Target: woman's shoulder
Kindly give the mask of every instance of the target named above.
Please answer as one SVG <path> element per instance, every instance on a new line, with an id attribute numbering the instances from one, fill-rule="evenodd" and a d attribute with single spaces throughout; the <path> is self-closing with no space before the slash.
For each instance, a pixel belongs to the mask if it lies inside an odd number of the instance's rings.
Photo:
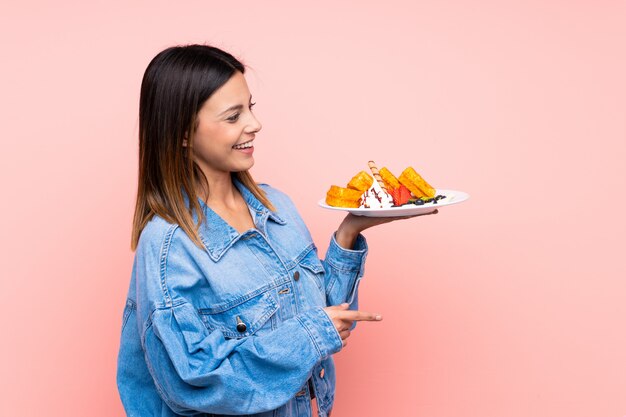
<path id="1" fill-rule="evenodd" d="M 267 197 L 272 203 L 278 207 L 282 207 L 291 209 L 295 207 L 293 202 L 291 198 L 287 194 L 281 190 L 267 183 L 258 183 L 257 185 L 263 190 Z"/>
<path id="2" fill-rule="evenodd" d="M 258 185 L 265 193 L 270 202 L 274 205 L 275 213 L 287 222 L 297 225 L 303 229 L 307 229 L 295 203 L 289 195 L 282 191 L 266 183 L 259 183 Z"/>
<path id="3" fill-rule="evenodd" d="M 144 246 L 148 245 L 151 246 L 160 245 L 168 233 L 172 233 L 177 226 L 176 224 L 169 223 L 166 219 L 154 214 L 146 224 L 141 232 L 139 240 L 139 246 Z"/>
<path id="4" fill-rule="evenodd" d="M 140 236 L 137 248 L 137 254 L 157 256 L 162 256 L 170 251 L 172 247 L 179 247 L 182 249 L 190 249 L 196 246 L 193 242 L 176 223 L 171 223 L 162 217 L 155 214 L 148 222 L 143 229 Z"/>
<path id="5" fill-rule="evenodd" d="M 267 183 L 262 182 L 257 184 L 268 196 L 279 196 L 283 197 L 283 196 L 288 198 L 286 194 L 282 191 L 275 187 Z"/>

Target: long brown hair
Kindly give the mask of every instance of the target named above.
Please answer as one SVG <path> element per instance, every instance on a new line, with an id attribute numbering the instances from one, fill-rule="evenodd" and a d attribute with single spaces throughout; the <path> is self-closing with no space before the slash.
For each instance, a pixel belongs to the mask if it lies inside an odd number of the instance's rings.
<path id="1" fill-rule="evenodd" d="M 142 230 L 153 216 L 157 215 L 169 222 L 178 224 L 199 248 L 203 245 L 198 233 L 198 228 L 205 218 L 195 193 L 198 186 L 208 190 L 208 181 L 193 158 L 193 146 L 182 146 L 186 137 L 192 138 L 197 123 L 196 116 L 204 102 L 218 89 L 227 82 L 236 71 L 245 72 L 245 66 L 230 54 L 215 47 L 204 45 L 173 46 L 160 52 L 149 64 L 144 74 L 141 86 L 139 116 L 139 178 L 131 241 L 131 249 L 136 250 Z M 270 210 L 275 210 L 264 192 L 257 185 L 247 170 L 231 174 L 239 180 Z M 193 219 L 194 211 L 197 216 L 197 223 Z M 188 205 L 184 202 L 187 196 Z"/>

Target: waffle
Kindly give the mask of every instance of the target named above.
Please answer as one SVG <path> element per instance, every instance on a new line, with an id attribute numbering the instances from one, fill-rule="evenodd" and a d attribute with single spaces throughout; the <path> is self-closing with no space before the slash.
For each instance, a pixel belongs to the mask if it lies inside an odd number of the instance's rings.
<path id="1" fill-rule="evenodd" d="M 351 179 L 347 186 L 348 188 L 356 190 L 363 192 L 370 188 L 373 182 L 373 178 L 369 174 L 364 171 L 361 171 Z"/>
<path id="2" fill-rule="evenodd" d="M 384 182 L 387 186 L 387 190 L 391 190 L 399 188 L 400 184 L 397 178 L 385 167 L 383 167 L 379 172 Z"/>
<path id="3" fill-rule="evenodd" d="M 327 193 L 325 203 L 331 206 L 339 207 L 358 208 L 359 206 L 359 200 L 362 194 L 362 191 L 331 185 L 331 186 Z"/>
<path id="4" fill-rule="evenodd" d="M 436 190 L 425 181 L 412 167 L 408 167 L 403 171 L 398 179 L 400 183 L 404 185 L 417 197 L 426 197 L 430 198 L 435 196 Z"/>

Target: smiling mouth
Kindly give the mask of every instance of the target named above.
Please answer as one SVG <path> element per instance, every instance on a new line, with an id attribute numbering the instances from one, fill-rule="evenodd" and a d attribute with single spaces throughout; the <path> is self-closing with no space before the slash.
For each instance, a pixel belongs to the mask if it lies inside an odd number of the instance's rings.
<path id="1" fill-rule="evenodd" d="M 249 148 L 253 146 L 254 139 L 252 140 L 250 140 L 250 141 L 235 145 L 231 148 L 235 149 L 244 149 Z"/>

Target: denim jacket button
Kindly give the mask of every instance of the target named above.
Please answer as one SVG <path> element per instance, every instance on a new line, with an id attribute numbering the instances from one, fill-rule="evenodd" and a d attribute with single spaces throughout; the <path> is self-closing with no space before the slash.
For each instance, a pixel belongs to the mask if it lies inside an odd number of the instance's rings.
<path id="1" fill-rule="evenodd" d="M 239 316 L 236 317 L 237 322 L 237 326 L 236 327 L 237 331 L 241 332 L 242 333 L 246 331 L 247 327 L 245 323 L 241 320 Z"/>
<path id="2" fill-rule="evenodd" d="M 294 280 L 297 281 L 299 280 L 300 275 L 299 271 L 295 271 L 293 275 Z"/>

